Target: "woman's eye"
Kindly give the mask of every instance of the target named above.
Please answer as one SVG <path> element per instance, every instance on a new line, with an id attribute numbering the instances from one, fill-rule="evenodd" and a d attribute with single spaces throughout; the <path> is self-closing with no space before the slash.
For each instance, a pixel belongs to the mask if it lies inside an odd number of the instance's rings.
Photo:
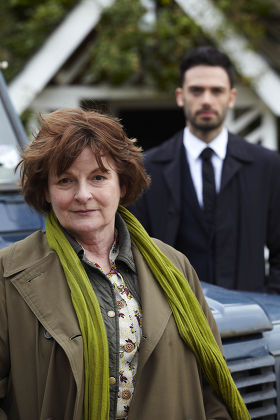
<path id="1" fill-rule="evenodd" d="M 103 180 L 106 178 L 104 176 L 100 175 L 95 175 L 94 178 L 94 180 L 99 181 Z"/>
<path id="2" fill-rule="evenodd" d="M 67 184 L 71 182 L 71 179 L 67 178 L 63 178 L 59 180 L 59 184 L 64 184 L 62 185 Z"/>

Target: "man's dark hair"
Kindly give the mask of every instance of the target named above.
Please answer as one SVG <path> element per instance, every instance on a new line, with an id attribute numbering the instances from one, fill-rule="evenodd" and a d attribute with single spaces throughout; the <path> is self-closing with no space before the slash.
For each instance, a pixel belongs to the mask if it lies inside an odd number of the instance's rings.
<path id="1" fill-rule="evenodd" d="M 202 46 L 187 52 L 185 56 L 184 56 L 180 65 L 180 85 L 183 86 L 185 73 L 188 69 L 200 65 L 216 66 L 224 68 L 228 75 L 230 81 L 231 89 L 234 85 L 234 69 L 232 64 L 228 56 L 224 53 L 220 51 L 216 48 L 212 46 Z"/>

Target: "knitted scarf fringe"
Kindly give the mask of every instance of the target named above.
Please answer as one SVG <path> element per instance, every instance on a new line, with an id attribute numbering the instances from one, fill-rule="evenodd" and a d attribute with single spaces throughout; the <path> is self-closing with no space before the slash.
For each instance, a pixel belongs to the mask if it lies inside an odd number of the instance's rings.
<path id="1" fill-rule="evenodd" d="M 222 354 L 213 335 L 205 315 L 201 307 L 184 276 L 160 250 L 151 239 L 139 221 L 124 207 L 119 206 L 118 210 L 126 223 L 132 239 L 140 251 L 153 274 L 166 294 L 168 302 L 171 308 L 181 337 L 190 347 L 203 371 L 206 378 L 218 395 L 223 399 L 231 414 L 233 420 L 250 420 L 250 415 L 234 383 Z M 65 274 L 71 293 L 71 297 L 81 330 L 84 347 L 85 383 L 83 420 L 109 420 L 109 356 L 107 336 L 98 301 L 84 268 L 81 262 L 60 228 L 52 211 L 47 217 L 46 232 L 49 246 L 57 252 Z"/>

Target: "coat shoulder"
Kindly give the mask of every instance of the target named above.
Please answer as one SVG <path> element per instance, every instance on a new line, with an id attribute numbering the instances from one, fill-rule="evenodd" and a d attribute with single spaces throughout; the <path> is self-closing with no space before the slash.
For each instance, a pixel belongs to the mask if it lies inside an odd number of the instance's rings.
<path id="1" fill-rule="evenodd" d="M 187 264 L 191 265 L 187 257 L 182 253 L 166 243 L 156 238 L 152 238 L 155 243 L 158 247 L 175 265 L 179 264 L 183 265 Z"/>
<path id="2" fill-rule="evenodd" d="M 183 131 L 180 131 L 177 133 L 172 137 L 165 141 L 159 145 L 146 151 L 144 154 L 144 163 L 146 164 L 150 162 L 157 161 L 164 161 L 174 157 L 174 152 L 175 154 L 177 150 L 180 150 L 183 140 Z"/>
<path id="3" fill-rule="evenodd" d="M 246 155 L 253 160 L 258 161 L 270 163 L 280 164 L 280 155 L 277 151 L 269 149 L 261 145 L 249 142 L 249 141 L 235 134 L 229 133 L 229 148 L 234 151 L 238 151 L 246 157 Z"/>
<path id="4" fill-rule="evenodd" d="M 194 269 L 186 256 L 182 253 L 171 246 L 167 244 L 156 238 L 152 238 L 155 243 L 165 256 L 170 259 L 170 260 L 183 275 L 185 276 L 196 295 L 201 295 L 201 289 L 200 282 Z"/>
<path id="5" fill-rule="evenodd" d="M 24 239 L 20 241 L 16 242 L 8 247 L 1 250 L 0 253 L 0 259 L 3 266 L 4 275 L 8 277 L 9 276 L 34 265 L 39 261 L 47 257 L 52 251 L 48 244 L 45 232 L 41 231 L 36 231 Z"/>

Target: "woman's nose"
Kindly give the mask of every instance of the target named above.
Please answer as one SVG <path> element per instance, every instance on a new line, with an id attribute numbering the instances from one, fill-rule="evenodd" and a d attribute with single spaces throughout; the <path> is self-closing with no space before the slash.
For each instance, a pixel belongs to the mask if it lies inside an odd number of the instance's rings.
<path id="1" fill-rule="evenodd" d="M 79 185 L 75 194 L 74 198 L 79 201 L 81 202 L 85 202 L 92 198 L 92 194 L 91 190 L 89 186 L 85 185 L 81 184 L 83 185 Z"/>

